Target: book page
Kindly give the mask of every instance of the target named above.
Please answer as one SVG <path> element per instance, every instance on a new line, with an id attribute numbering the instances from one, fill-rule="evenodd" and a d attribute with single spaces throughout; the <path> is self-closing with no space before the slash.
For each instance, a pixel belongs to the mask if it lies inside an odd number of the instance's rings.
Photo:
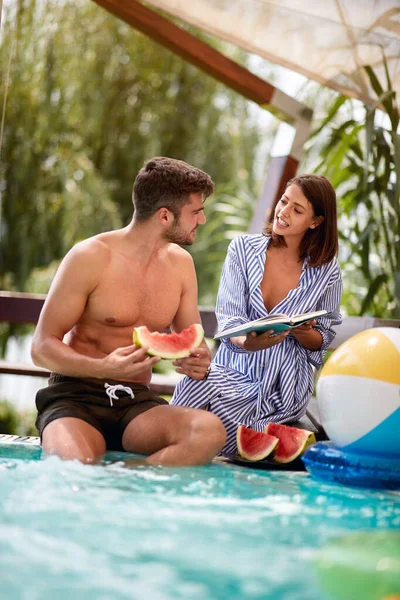
<path id="1" fill-rule="evenodd" d="M 318 311 L 313 312 L 296 315 L 290 318 L 290 323 L 299 325 L 300 324 L 305 323 L 310 320 L 312 320 L 320 316 L 327 314 L 327 310 L 322 310 Z"/>

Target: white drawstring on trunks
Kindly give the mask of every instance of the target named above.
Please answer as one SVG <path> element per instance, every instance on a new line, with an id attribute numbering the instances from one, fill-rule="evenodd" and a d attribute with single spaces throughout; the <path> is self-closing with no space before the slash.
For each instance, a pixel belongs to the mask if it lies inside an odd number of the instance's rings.
<path id="1" fill-rule="evenodd" d="M 118 391 L 122 391 L 131 396 L 132 399 L 134 399 L 134 393 L 132 389 L 128 387 L 121 384 L 112 385 L 107 383 L 104 384 L 104 385 L 106 393 L 108 396 L 110 401 L 110 405 L 113 406 L 113 400 L 118 400 L 118 397 L 116 393 Z"/>

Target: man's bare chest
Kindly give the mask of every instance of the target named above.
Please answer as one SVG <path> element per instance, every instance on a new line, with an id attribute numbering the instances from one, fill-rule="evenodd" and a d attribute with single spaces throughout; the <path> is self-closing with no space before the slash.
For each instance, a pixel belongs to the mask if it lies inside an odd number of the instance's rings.
<path id="1" fill-rule="evenodd" d="M 89 319 L 108 325 L 118 327 L 132 327 L 144 324 L 153 329 L 163 329 L 171 324 L 179 307 L 182 289 L 182 282 L 168 265 L 155 266 L 149 269 L 143 269 L 122 264 L 118 264 L 105 272 L 98 285 L 89 298 L 86 310 Z"/>

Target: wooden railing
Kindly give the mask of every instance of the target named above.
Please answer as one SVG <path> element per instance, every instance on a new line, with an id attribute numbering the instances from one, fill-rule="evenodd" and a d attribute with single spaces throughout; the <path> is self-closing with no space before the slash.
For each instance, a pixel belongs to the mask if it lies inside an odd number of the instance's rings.
<path id="1" fill-rule="evenodd" d="M 36 324 L 38 320 L 46 296 L 41 294 L 31 294 L 1 291 L 0 294 L 0 322 L 18 323 L 25 324 Z M 0 374 L 9 374 L 42 377 L 46 378 L 50 375 L 48 370 L 31 364 L 25 364 L 15 363 L 4 360 L 0 360 Z M 172 394 L 179 377 L 176 373 L 169 375 L 165 375 L 154 373 L 152 379 L 150 386 L 156 393 L 163 394 Z M 206 337 L 212 338 L 216 332 L 217 324 L 214 309 L 205 307 L 200 307 L 200 311 L 202 322 Z"/>
<path id="2" fill-rule="evenodd" d="M 45 299 L 45 295 L 8 292 L 2 291 L 0 295 L 0 322 L 36 324 Z M 400 328 L 400 320 L 381 319 L 370 317 L 345 317 L 342 324 L 337 329 L 337 334 L 330 348 L 335 349 L 348 338 L 363 330 L 375 327 L 383 327 L 387 326 Z M 48 377 L 49 371 L 31 364 L 22 364 L 12 363 L 0 359 L 0 373 L 31 376 Z M 150 386 L 154 391 L 160 394 L 172 394 L 178 378 L 176 374 L 164 375 L 154 374 Z M 216 332 L 217 324 L 214 309 L 209 307 L 200 307 L 202 322 L 206 337 L 212 338 Z"/>

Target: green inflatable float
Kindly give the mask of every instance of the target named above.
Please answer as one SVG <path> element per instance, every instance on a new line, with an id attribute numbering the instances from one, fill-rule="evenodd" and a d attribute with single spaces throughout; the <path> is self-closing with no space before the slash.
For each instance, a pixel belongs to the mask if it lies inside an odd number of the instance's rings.
<path id="1" fill-rule="evenodd" d="M 323 591 L 333 600 L 400 600 L 400 531 L 370 531 L 356 532 L 331 540 L 318 551 L 316 559 L 316 566 L 319 582 Z"/>

